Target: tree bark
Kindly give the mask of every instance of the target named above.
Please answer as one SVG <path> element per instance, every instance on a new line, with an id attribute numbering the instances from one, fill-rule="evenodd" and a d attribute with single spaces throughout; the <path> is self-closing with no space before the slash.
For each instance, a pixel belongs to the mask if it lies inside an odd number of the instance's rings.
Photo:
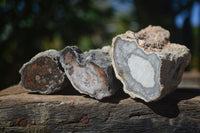
<path id="1" fill-rule="evenodd" d="M 102 101 L 100 101 L 82 96 L 64 95 L 43 95 L 27 94 L 19 85 L 0 91 L 0 132 L 5 132 L 9 133 L 14 132 L 55 132 L 59 133 L 66 132 L 115 132 L 126 132 L 151 133 L 149 132 L 158 133 L 190 133 L 188 132 L 196 133 L 200 133 L 200 91 L 197 89 L 177 89 L 176 91 L 157 102 L 146 103 L 138 99 L 134 100 L 122 92 L 120 92 L 113 96 Z"/>
<path id="2" fill-rule="evenodd" d="M 140 98 L 147 102 L 159 100 L 171 92 L 176 89 L 181 80 L 182 75 L 185 68 L 189 63 L 191 56 L 188 49 L 182 45 L 171 43 L 169 41 L 169 37 L 170 35 L 168 31 L 160 27 L 156 26 L 149 26 L 135 35 L 133 32 L 129 31 L 123 34 L 117 36 L 113 39 L 112 48 L 112 60 L 115 73 L 118 79 L 123 83 L 124 87 L 124 91 L 134 98 Z"/>

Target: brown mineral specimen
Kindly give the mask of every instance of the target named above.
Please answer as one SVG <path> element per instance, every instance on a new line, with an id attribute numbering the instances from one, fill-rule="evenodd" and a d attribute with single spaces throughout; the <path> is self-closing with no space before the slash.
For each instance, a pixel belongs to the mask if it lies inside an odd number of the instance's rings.
<path id="1" fill-rule="evenodd" d="M 59 62 L 59 52 L 55 50 L 47 50 L 47 51 L 39 53 L 28 62 L 25 64 L 23 66 L 20 70 L 19 72 L 21 75 L 21 81 L 20 83 L 24 89 L 29 91 L 32 92 L 37 92 L 43 94 L 50 94 L 55 92 L 63 88 L 67 82 L 66 79 L 64 72 Z"/>

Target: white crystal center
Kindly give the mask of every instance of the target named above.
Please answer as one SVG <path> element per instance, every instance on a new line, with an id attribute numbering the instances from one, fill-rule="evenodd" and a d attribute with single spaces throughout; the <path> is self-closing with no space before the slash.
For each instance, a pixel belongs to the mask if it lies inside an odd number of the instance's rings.
<path id="1" fill-rule="evenodd" d="M 154 79 L 154 75 L 155 73 L 153 68 L 151 64 L 148 60 L 146 60 L 138 56 L 132 54 L 128 60 L 128 65 L 132 76 L 136 81 L 140 83 L 145 87 L 153 87 L 155 83 Z"/>

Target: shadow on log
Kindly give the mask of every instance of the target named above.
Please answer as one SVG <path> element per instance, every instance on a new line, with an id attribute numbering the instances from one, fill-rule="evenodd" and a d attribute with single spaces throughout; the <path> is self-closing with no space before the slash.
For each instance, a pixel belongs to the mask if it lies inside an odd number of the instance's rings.
<path id="1" fill-rule="evenodd" d="M 178 105 L 178 104 L 180 101 L 189 99 L 193 98 L 197 96 L 200 96 L 200 90 L 198 89 L 193 89 L 185 88 L 183 89 L 179 89 L 175 91 L 175 92 L 168 95 L 166 97 L 159 101 L 147 103 L 142 100 L 138 99 L 136 99 L 136 101 L 141 102 L 146 105 L 150 108 L 157 114 L 170 118 L 173 118 L 178 116 L 180 112 Z"/>

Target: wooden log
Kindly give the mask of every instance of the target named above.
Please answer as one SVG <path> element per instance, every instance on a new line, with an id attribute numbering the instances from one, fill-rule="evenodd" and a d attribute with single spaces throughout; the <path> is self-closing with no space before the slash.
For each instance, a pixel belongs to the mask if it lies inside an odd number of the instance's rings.
<path id="1" fill-rule="evenodd" d="M 117 89 L 121 87 L 121 83 L 117 80 L 114 74 L 114 73 L 111 60 L 109 53 L 110 49 L 109 47 L 105 47 L 101 49 L 94 50 L 90 50 L 89 52 L 82 53 L 78 47 L 72 46 L 68 46 L 60 52 L 60 61 L 64 69 L 67 76 L 74 88 L 80 92 L 81 93 L 86 94 L 97 99 L 101 99 L 113 95 L 117 90 Z"/>
<path id="2" fill-rule="evenodd" d="M 37 92 L 43 94 L 51 94 L 55 92 L 60 90 L 65 87 L 68 82 L 67 81 L 64 71 L 59 62 L 59 52 L 55 50 L 48 50 L 43 52 L 42 52 L 33 57 L 30 61 L 23 65 L 19 72 L 21 75 L 21 80 L 20 85 L 26 90 L 30 92 Z"/>
<path id="3" fill-rule="evenodd" d="M 178 87 L 181 88 L 200 88 L 200 72 L 184 72 L 181 83 L 180 83 Z"/>
<path id="4" fill-rule="evenodd" d="M 28 94 L 19 86 L 14 86 L 1 91 L 0 92 L 0 132 L 12 133 L 13 132 L 43 132 L 47 133 L 50 132 L 54 133 L 73 132 L 95 132 L 99 133 L 106 132 L 125 133 L 123 132 L 150 133 L 200 133 L 200 90 L 196 89 L 179 89 L 157 102 L 146 103 L 140 100 L 134 100 L 122 92 L 115 95 L 102 101 L 98 101 L 93 99 L 81 96 L 65 95 L 42 95 Z"/>
<path id="5" fill-rule="evenodd" d="M 112 47 L 112 60 L 115 73 L 118 79 L 121 80 L 124 86 L 124 91 L 134 98 L 140 98 L 147 102 L 158 100 L 160 99 L 178 87 L 176 86 L 180 83 L 183 72 L 185 68 L 189 63 L 191 56 L 188 49 L 182 45 L 171 43 L 169 41 L 169 36 L 170 36 L 168 31 L 160 27 L 149 26 L 145 29 L 137 33 L 136 36 L 133 32 L 129 31 L 124 34 L 116 36 L 113 40 Z"/>

